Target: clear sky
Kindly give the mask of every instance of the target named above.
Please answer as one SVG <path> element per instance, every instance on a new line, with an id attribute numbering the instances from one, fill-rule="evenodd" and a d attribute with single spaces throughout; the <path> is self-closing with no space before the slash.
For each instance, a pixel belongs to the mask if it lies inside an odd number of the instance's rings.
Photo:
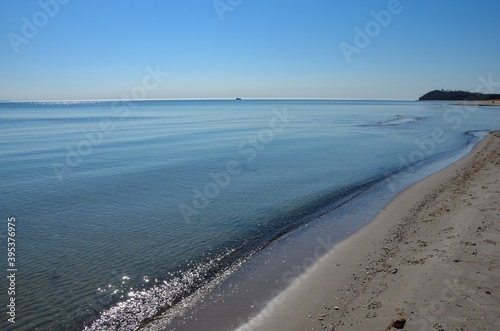
<path id="1" fill-rule="evenodd" d="M 305 0 L 107 0 L 45 0 L 35 1 L 1 0 L 0 5 L 0 100 L 120 99 L 134 91 L 134 95 L 149 98 L 314 98 L 413 99 L 436 88 L 476 90 L 479 75 L 500 82 L 500 0 Z M 155 82 L 148 69 L 162 72 Z M 379 13 L 378 22 L 371 12 Z"/>

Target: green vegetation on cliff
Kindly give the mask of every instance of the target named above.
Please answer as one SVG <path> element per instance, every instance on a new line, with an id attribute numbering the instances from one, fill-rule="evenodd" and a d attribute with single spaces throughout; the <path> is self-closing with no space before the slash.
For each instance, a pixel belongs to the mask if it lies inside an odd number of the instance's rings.
<path id="1" fill-rule="evenodd" d="M 418 99 L 421 101 L 441 100 L 444 101 L 465 101 L 463 100 L 472 101 L 485 101 L 489 100 L 500 99 L 500 94 L 485 94 L 481 93 L 464 91 L 456 90 L 455 91 L 449 90 L 435 90 L 430 92 L 429 92 Z"/>

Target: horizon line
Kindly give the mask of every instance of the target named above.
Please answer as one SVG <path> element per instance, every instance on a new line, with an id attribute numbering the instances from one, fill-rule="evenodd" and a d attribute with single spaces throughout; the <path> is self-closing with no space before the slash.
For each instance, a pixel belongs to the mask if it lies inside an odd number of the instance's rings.
<path id="1" fill-rule="evenodd" d="M 0 100 L 0 103 L 21 103 L 25 102 L 46 103 L 58 103 L 66 102 L 70 103 L 85 102 L 114 102 L 147 101 L 221 101 L 232 100 L 237 101 L 254 100 L 313 100 L 336 101 L 417 101 L 417 99 L 377 98 L 284 98 L 280 97 L 274 98 L 264 98 L 260 97 L 252 98 L 242 98 L 239 100 L 236 98 L 224 98 L 158 98 L 136 99 L 122 99 L 124 98 L 116 99 L 55 99 L 11 100 Z"/>

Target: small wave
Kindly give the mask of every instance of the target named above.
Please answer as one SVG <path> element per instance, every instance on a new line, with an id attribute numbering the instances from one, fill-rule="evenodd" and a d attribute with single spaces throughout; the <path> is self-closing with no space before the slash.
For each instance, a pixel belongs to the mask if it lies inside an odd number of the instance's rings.
<path id="1" fill-rule="evenodd" d="M 388 120 L 382 121 L 377 122 L 373 124 L 367 124 L 361 125 L 362 127 L 381 126 L 393 126 L 412 123 L 418 122 L 426 119 L 429 117 L 406 117 L 403 115 L 395 115 L 394 118 Z"/>

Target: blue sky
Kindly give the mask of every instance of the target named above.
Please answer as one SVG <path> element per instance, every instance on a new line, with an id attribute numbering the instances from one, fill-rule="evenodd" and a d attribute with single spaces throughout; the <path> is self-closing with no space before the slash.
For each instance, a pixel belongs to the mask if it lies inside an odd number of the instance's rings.
<path id="1" fill-rule="evenodd" d="M 120 99 L 141 87 L 148 72 L 147 67 L 169 73 L 143 95 L 148 98 L 316 98 L 415 99 L 429 90 L 439 88 L 476 90 L 478 77 L 492 75 L 493 81 L 500 81 L 500 23 L 498 19 L 500 0 L 471 1 L 415 0 L 153 0 L 146 1 L 58 0 L 23 1 L 4 0 L 0 2 L 0 100 L 23 100 Z M 390 21 L 376 21 L 371 12 L 390 14 Z M 341 45 L 351 45 L 356 51 L 346 56 Z M 360 39 L 356 30 L 368 35 Z"/>

